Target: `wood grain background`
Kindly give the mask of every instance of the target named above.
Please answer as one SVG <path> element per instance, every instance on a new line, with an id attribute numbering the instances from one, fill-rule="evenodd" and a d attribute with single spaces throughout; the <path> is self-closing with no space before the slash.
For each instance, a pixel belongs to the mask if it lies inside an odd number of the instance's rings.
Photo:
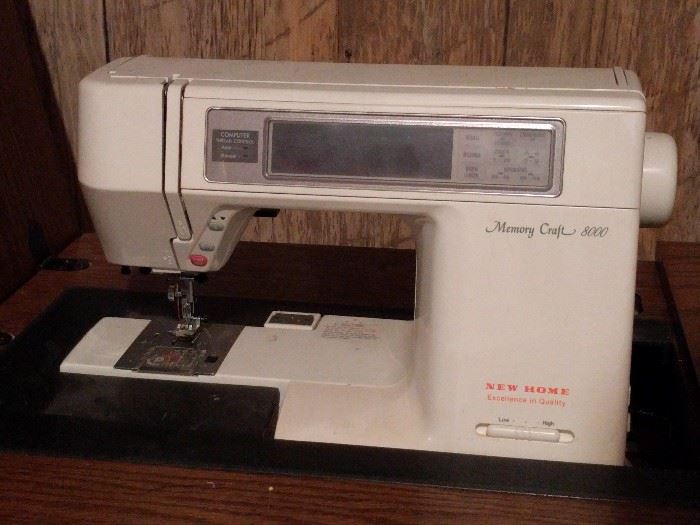
<path id="1" fill-rule="evenodd" d="M 606 67 L 617 65 L 637 71 L 642 81 L 648 100 L 648 129 L 672 134 L 679 145 L 679 185 L 673 219 L 663 229 L 643 231 L 640 241 L 640 258 L 653 259 L 656 239 L 700 242 L 700 0 L 234 0 L 28 0 L 67 131 L 75 150 L 77 110 L 77 83 L 81 77 L 107 61 L 123 56 L 149 54 L 154 56 L 441 64 Z M 245 240 L 413 248 L 409 227 L 396 216 L 314 212 L 285 212 L 276 219 L 258 219 L 247 229 Z"/>
<path id="2" fill-rule="evenodd" d="M 0 182 L 0 302 L 34 274 L 45 257 L 62 249 L 80 233 L 77 205 L 78 190 L 65 136 L 60 133 L 60 117 L 54 115 L 56 106 L 49 90 L 42 90 L 40 86 L 49 81 L 40 77 L 39 71 L 47 70 L 35 62 L 42 57 L 36 35 L 26 30 L 31 23 L 31 16 L 28 9 L 20 9 L 12 2 L 0 2 L 0 63 L 3 67 L 3 80 L 0 85 Z"/>

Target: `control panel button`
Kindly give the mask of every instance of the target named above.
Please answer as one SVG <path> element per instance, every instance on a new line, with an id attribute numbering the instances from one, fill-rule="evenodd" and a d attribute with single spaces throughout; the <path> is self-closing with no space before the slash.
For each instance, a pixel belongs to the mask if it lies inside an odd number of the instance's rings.
<path id="1" fill-rule="evenodd" d="M 212 219 L 208 221 L 208 226 L 211 231 L 223 231 L 225 227 L 224 221 Z"/>
<path id="2" fill-rule="evenodd" d="M 197 266 L 202 267 L 207 265 L 208 261 L 207 257 L 205 255 L 199 254 L 193 254 L 191 255 L 190 256 L 190 262 L 195 266 Z"/>
<path id="3" fill-rule="evenodd" d="M 200 242 L 198 246 L 203 251 L 210 252 L 214 251 L 216 247 L 214 243 L 204 242 Z"/>

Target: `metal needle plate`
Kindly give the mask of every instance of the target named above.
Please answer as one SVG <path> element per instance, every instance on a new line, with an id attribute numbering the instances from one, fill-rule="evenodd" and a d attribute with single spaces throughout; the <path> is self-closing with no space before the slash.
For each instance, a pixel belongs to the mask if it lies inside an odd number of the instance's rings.
<path id="1" fill-rule="evenodd" d="M 114 368 L 143 372 L 182 375 L 214 375 L 243 329 L 243 325 L 214 324 L 204 324 L 195 338 L 191 341 L 182 340 L 175 337 L 172 332 L 176 327 L 176 323 L 173 319 L 156 318 L 151 321 L 117 362 Z"/>

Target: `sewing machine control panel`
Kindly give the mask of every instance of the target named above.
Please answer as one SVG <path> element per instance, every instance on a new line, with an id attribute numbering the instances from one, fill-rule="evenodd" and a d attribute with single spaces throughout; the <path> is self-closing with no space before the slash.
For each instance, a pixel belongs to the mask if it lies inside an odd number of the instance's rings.
<path id="1" fill-rule="evenodd" d="M 210 182 L 315 186 L 481 192 L 511 194 L 560 195 L 561 187 L 565 125 L 560 119 L 526 118 L 434 117 L 276 112 L 213 108 L 207 112 L 205 177 Z"/>

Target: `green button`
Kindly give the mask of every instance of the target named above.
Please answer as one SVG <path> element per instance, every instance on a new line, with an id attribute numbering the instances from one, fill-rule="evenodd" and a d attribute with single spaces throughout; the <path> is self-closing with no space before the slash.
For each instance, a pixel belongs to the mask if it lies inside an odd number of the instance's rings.
<path id="1" fill-rule="evenodd" d="M 223 231 L 225 226 L 224 226 L 223 222 L 218 221 L 210 220 L 208 224 L 210 230 L 215 231 Z"/>

